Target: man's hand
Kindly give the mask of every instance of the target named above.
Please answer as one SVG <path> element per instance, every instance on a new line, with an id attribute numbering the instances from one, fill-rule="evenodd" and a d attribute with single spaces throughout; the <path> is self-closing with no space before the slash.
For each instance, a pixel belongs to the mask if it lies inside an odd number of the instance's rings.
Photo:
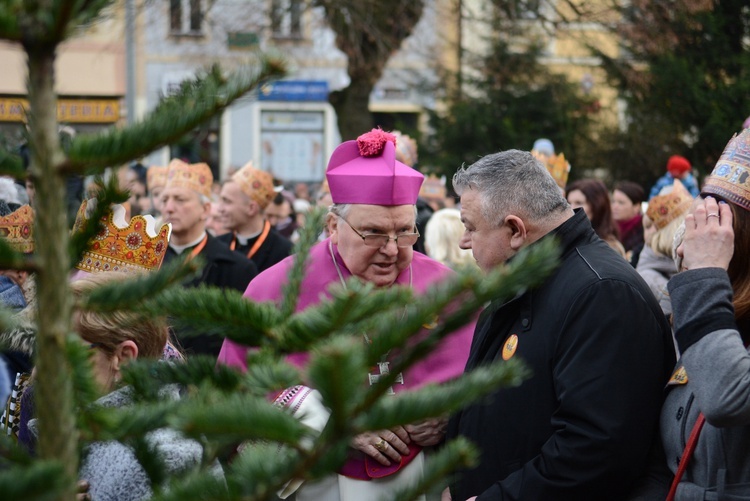
<path id="1" fill-rule="evenodd" d="M 421 446 L 431 446 L 440 443 L 444 438 L 448 420 L 447 418 L 433 418 L 414 424 L 406 425 L 405 428 L 413 442 Z"/>
<path id="2" fill-rule="evenodd" d="M 411 441 L 409 434 L 403 427 L 398 426 L 390 430 L 383 430 L 376 432 L 366 432 L 356 436 L 352 440 L 351 446 L 356 449 L 372 457 L 384 466 L 389 466 L 392 461 L 399 463 L 402 455 L 409 455 L 409 450 L 408 445 Z"/>

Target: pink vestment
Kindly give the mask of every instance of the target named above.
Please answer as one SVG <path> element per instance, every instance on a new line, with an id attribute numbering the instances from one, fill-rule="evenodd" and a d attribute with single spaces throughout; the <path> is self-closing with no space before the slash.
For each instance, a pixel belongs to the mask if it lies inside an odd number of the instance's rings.
<path id="1" fill-rule="evenodd" d="M 413 366 L 403 374 L 404 384 L 394 384 L 393 388 L 395 392 L 419 388 L 429 383 L 440 383 L 456 377 L 462 374 L 467 360 L 476 322 L 472 321 L 467 325 L 446 337 L 429 356 Z M 341 282 L 331 256 L 332 249 L 344 280 L 348 280 L 351 276 L 335 246 L 327 239 L 311 249 L 306 275 L 302 283 L 297 311 L 301 311 L 329 297 L 328 288 Z M 398 285 L 409 286 L 410 282 L 416 294 L 424 292 L 428 287 L 453 273 L 449 268 L 421 253 L 414 252 L 411 267 L 401 272 L 396 281 Z M 293 264 L 294 256 L 290 256 L 272 267 L 264 271 L 251 281 L 244 295 L 257 302 L 280 301 L 283 286 L 287 281 L 287 275 Z M 218 362 L 246 370 L 246 359 L 249 348 L 235 343 L 229 340 L 225 340 L 218 358 Z M 364 460 L 348 462 L 343 471 L 348 477 L 363 478 Z M 308 357 L 306 353 L 298 353 L 287 356 L 287 361 L 299 367 L 303 367 Z M 362 384 L 367 385 L 368 381 L 363 379 Z"/>

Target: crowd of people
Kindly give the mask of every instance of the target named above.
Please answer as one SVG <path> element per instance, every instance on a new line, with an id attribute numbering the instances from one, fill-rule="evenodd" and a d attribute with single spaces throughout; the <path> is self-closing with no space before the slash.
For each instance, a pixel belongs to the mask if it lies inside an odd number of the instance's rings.
<path id="1" fill-rule="evenodd" d="M 315 205 L 327 208 L 325 226 L 311 252 L 295 311 L 315 306 L 354 278 L 381 288 L 408 287 L 418 295 L 467 266 L 488 272 L 512 260 L 522 250 L 553 237 L 560 251 L 560 266 L 540 284 L 507 301 L 492 301 L 473 321 L 444 338 L 430 355 L 399 375 L 389 393 L 401 393 L 450 380 L 487 364 L 522 358 L 533 374 L 517 387 L 501 389 L 452 415 L 360 434 L 352 440 L 346 460 L 337 472 L 314 482 L 295 482 L 278 495 L 285 499 L 335 501 L 384 499 L 422 477 L 425 462 L 444 441 L 465 436 L 480 449 L 478 465 L 461 471 L 431 496 L 444 500 L 750 499 L 750 354 L 750 264 L 750 128 L 734 136 L 700 188 L 687 159 L 674 155 L 647 198 L 643 187 L 625 179 L 608 186 L 597 178 L 568 181 L 570 165 L 548 140 L 538 140 L 530 151 L 509 150 L 485 156 L 457 170 L 450 183 L 418 171 L 416 143 L 407 136 L 376 129 L 335 148 L 321 183 L 288 185 L 248 163 L 217 183 L 208 164 L 173 159 L 168 166 L 128 167 L 120 174 L 132 198 L 108 212 L 105 231 L 92 242 L 70 278 L 76 296 L 98 285 L 152 270 L 181 255 L 202 256 L 203 269 L 183 287 L 207 286 L 240 291 L 250 301 L 280 303 L 306 213 Z M 249 347 L 207 333 L 170 331 L 164 319 L 145 324 L 128 317 L 83 312 L 74 316 L 74 329 L 93 351 L 94 375 L 103 396 L 97 405 L 123 407 L 132 404 L 131 390 L 119 382 L 122 367 L 141 356 L 175 363 L 197 354 L 215 357 L 218 363 L 246 371 Z M 34 276 L 7 269 L 0 274 L 0 300 L 21 318 L 14 331 L 1 334 L 5 347 L 0 360 L 0 398 L 8 402 L 2 419 L 6 432 L 34 451 L 33 360 Z M 148 499 L 153 489 L 132 448 L 114 441 L 89 444 L 80 471 L 89 499 Z M 10 180 L 0 180 L 0 234 L 21 253 L 33 250 L 33 211 Z M 165 427 L 145 437 L 153 448 L 172 450 L 170 468 L 182 469 L 201 460 L 201 444 Z M 298 385 L 272 397 L 292 414 L 306 407 L 309 425 L 322 430 L 328 417 L 314 388 Z M 368 385 L 389 372 L 392 361 L 386 353 L 362 385 Z M 92 202 L 84 200 L 72 231 L 88 223 Z M 310 354 L 293 352 L 286 360 L 303 371 Z M 126 229 L 138 237 L 127 250 L 119 240 Z M 164 398 L 180 398 L 175 388 L 165 388 Z"/>

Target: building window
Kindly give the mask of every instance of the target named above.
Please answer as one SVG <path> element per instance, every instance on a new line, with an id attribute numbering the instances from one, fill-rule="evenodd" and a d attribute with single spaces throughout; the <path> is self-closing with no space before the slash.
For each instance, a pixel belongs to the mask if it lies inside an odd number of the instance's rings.
<path id="1" fill-rule="evenodd" d="M 173 34 L 202 34 L 203 13 L 201 0 L 169 0 L 170 10 L 170 32 Z"/>
<path id="2" fill-rule="evenodd" d="M 290 38 L 302 38 L 302 20 L 303 0 L 272 0 L 271 5 L 271 26 L 273 37 Z"/>

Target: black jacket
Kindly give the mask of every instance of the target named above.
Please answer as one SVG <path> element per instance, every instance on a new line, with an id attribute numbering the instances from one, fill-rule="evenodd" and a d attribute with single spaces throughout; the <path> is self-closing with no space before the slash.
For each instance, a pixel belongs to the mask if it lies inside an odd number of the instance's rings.
<path id="1" fill-rule="evenodd" d="M 657 425 L 665 385 L 675 361 L 670 329 L 651 291 L 631 266 L 595 234 L 582 209 L 553 232 L 562 246 L 561 265 L 542 285 L 503 304 L 490 304 L 478 321 L 466 370 L 495 361 L 502 363 L 503 347 L 514 333 L 518 339 L 514 356 L 523 360 L 534 373 L 517 388 L 500 389 L 484 402 L 466 408 L 451 419 L 447 438 L 463 435 L 473 441 L 482 450 L 479 466 L 463 473 L 453 488 L 453 499 L 462 501 L 477 494 L 480 500 L 597 500 L 622 498 L 646 468 L 650 445 L 658 436 Z"/>
<path id="2" fill-rule="evenodd" d="M 209 235 L 206 244 L 199 254 L 205 264 L 199 275 L 183 284 L 186 287 L 196 287 L 203 284 L 218 287 L 222 289 L 235 289 L 243 294 L 249 283 L 257 274 L 257 268 L 251 261 L 232 251 L 215 237 Z M 186 336 L 184 330 L 176 330 L 175 333 L 180 344 L 188 356 L 192 354 L 203 354 L 218 356 L 223 341 L 222 337 L 203 334 Z M 165 255 L 165 262 L 178 257 L 175 252 L 170 246 Z"/>
<path id="3" fill-rule="evenodd" d="M 256 266 L 259 272 L 263 271 L 281 261 L 292 253 L 292 243 L 281 235 L 272 227 L 266 239 L 251 259 Z M 252 247 L 257 239 L 249 240 L 245 246 L 237 245 L 234 250 L 245 257 Z M 235 238 L 234 234 L 231 232 L 220 236 L 217 239 L 229 246 Z"/>

